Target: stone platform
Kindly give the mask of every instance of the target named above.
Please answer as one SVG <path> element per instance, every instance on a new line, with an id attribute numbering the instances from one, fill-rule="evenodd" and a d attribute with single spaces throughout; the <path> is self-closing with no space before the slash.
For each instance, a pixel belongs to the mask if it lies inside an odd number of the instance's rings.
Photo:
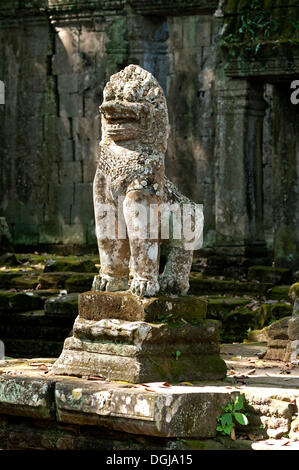
<path id="1" fill-rule="evenodd" d="M 52 368 L 54 360 L 41 358 L 30 360 L 9 360 L 0 362 L 0 448 L 103 449 L 193 449 L 252 448 L 253 442 L 268 439 L 280 439 L 288 433 L 292 442 L 299 440 L 297 415 L 299 406 L 298 371 L 292 369 L 292 377 L 278 374 L 269 378 L 269 372 L 257 376 L 254 382 L 233 384 L 230 376 L 223 381 L 172 384 L 161 382 L 138 384 L 105 380 L 95 377 L 80 378 L 54 375 Z M 234 401 L 240 394 L 244 396 L 246 410 L 249 414 L 249 425 L 236 430 L 240 439 L 242 435 L 245 440 L 227 442 L 216 432 L 217 418 L 222 415 L 224 406 Z M 231 350 L 232 358 L 229 364 L 235 362 L 235 345 L 227 345 L 225 351 Z M 243 352 L 247 355 L 252 346 L 238 345 L 238 352 L 245 348 Z"/>
<path id="2" fill-rule="evenodd" d="M 126 292 L 122 293 L 87 292 L 79 296 L 79 315 L 74 323 L 73 336 L 65 340 L 63 351 L 53 368 L 54 374 L 80 376 L 95 375 L 112 380 L 122 380 L 134 383 L 153 381 L 213 380 L 222 379 L 226 376 L 226 366 L 219 354 L 219 322 L 212 320 L 205 320 L 207 306 L 204 301 L 191 296 L 177 296 L 141 299 Z"/>

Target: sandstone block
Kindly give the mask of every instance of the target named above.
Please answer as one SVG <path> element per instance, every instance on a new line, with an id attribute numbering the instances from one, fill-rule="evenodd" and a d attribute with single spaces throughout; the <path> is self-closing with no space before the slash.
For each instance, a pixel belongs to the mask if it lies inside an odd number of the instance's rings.
<path id="1" fill-rule="evenodd" d="M 12 376 L 4 376 L 6 375 L 0 377 L 0 413 L 11 415 L 21 416 L 33 418 L 54 419 L 55 415 L 54 400 L 54 381 L 36 378 Z"/>
<path id="2" fill-rule="evenodd" d="M 51 297 L 45 301 L 45 313 L 51 315 L 70 316 L 74 318 L 78 313 L 78 293 L 72 293 L 66 295 Z"/>
<path id="3" fill-rule="evenodd" d="M 163 296 L 141 299 L 127 292 L 104 292 L 94 291 L 84 293 L 79 296 L 79 305 L 80 317 L 89 320 L 100 320 L 106 318 L 112 318 L 124 320 L 130 320 L 150 322 L 161 322 L 163 321 L 172 323 L 184 321 L 194 323 L 206 318 L 207 302 L 192 296 L 173 296 L 171 297 Z"/>
<path id="4" fill-rule="evenodd" d="M 167 380 L 172 381 L 218 379 L 224 378 L 226 371 L 225 363 L 219 356 L 219 322 L 212 320 L 204 320 L 206 313 L 206 303 L 202 300 L 186 296 L 179 296 L 148 298 L 139 298 L 127 292 L 87 292 L 79 296 L 79 315 L 75 321 L 73 337 L 66 339 L 62 354 L 54 366 L 54 373 L 81 376 L 93 374 L 98 375 L 114 380 L 124 380 L 132 383 L 157 380 Z"/>
<path id="5" fill-rule="evenodd" d="M 55 397 L 56 401 L 58 421 L 66 423 L 103 426 L 115 430 L 136 434 L 169 437 L 173 436 L 182 437 L 211 437 L 216 435 L 216 417 L 221 413 L 222 407 L 235 400 L 236 392 L 227 390 L 223 387 L 195 387 L 173 386 L 166 389 L 159 384 L 150 384 L 147 391 L 129 387 L 121 388 L 111 384 L 99 383 L 63 381 L 56 384 Z"/>

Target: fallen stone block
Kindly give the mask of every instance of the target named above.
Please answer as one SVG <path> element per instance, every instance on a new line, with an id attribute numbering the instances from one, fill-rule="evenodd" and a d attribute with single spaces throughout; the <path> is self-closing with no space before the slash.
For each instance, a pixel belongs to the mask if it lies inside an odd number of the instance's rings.
<path id="1" fill-rule="evenodd" d="M 221 414 L 223 407 L 234 401 L 237 395 L 235 391 L 216 386 L 188 387 L 181 386 L 161 387 L 162 383 L 148 384 L 147 390 L 142 390 L 143 387 L 137 388 L 116 386 L 112 384 L 71 381 L 56 382 L 55 395 L 58 421 L 65 423 L 74 423 L 82 425 L 104 426 L 110 429 L 122 431 L 127 433 L 167 437 L 196 437 L 201 438 L 212 437 L 216 435 L 216 417 Z"/>

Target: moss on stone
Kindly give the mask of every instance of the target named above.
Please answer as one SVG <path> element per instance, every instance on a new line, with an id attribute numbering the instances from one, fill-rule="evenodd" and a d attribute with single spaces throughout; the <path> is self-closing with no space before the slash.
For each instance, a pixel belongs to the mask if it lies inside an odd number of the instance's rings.
<path id="1" fill-rule="evenodd" d="M 44 272 L 72 272 L 93 273 L 97 274 L 97 269 L 95 265 L 92 261 L 79 259 L 67 258 L 62 259 L 56 258 L 58 259 L 50 259 L 46 261 L 45 265 Z"/>
<path id="2" fill-rule="evenodd" d="M 272 288 L 270 294 L 269 292 L 269 296 L 271 299 L 282 300 L 288 300 L 289 291 L 290 287 L 289 285 L 283 285 L 279 286 L 276 286 Z"/>
<path id="3" fill-rule="evenodd" d="M 248 269 L 248 278 L 250 281 L 255 280 L 266 283 L 280 284 L 284 284 L 290 282 L 292 273 L 289 269 L 283 268 L 276 268 L 269 266 L 253 266 Z"/>
<path id="4" fill-rule="evenodd" d="M 207 306 L 207 318 L 217 319 L 218 320 L 222 320 L 226 317 L 228 313 L 234 310 L 238 307 L 244 306 L 251 302 L 251 298 L 240 298 L 228 296 L 206 296 L 202 298 L 207 301 L 208 305 Z"/>
<path id="5" fill-rule="evenodd" d="M 82 274 L 76 274 L 66 279 L 65 286 L 68 292 L 83 292 L 88 291 L 91 289 L 94 277 L 94 274 L 84 273 L 80 273 Z"/>
<path id="6" fill-rule="evenodd" d="M 121 16 L 122 17 L 115 17 L 106 30 L 107 40 L 105 44 L 106 48 L 107 58 L 107 72 L 108 76 L 113 74 L 120 70 L 123 66 L 128 65 L 127 62 L 129 51 L 129 43 L 127 37 L 127 21 L 125 17 Z"/>
<path id="7" fill-rule="evenodd" d="M 293 303 L 298 297 L 299 299 L 299 282 L 295 282 L 289 289 L 289 290 L 288 294 L 292 301 Z"/>
<path id="8" fill-rule="evenodd" d="M 224 280 L 204 278 L 200 275 L 195 273 L 191 273 L 190 278 L 190 288 L 189 293 L 194 295 L 207 294 L 217 293 L 222 294 L 240 294 L 245 293 L 252 294 L 252 293 L 260 295 L 264 294 L 272 285 L 270 283 L 242 282 L 231 279 L 232 280 Z"/>
<path id="9" fill-rule="evenodd" d="M 221 337 L 221 342 L 225 342 L 229 343 L 236 342 L 243 342 L 247 337 L 248 330 L 259 328 L 256 312 L 245 308 L 239 308 L 239 309 L 229 313 L 225 319 L 222 324 Z"/>

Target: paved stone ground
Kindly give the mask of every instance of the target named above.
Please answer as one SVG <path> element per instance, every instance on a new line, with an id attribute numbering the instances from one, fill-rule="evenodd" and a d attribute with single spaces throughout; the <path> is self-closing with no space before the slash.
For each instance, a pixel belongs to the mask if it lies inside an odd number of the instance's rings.
<path id="1" fill-rule="evenodd" d="M 240 344 L 225 344 L 221 345 L 221 355 L 228 367 L 228 378 L 232 383 L 248 385 L 256 384 L 282 387 L 284 388 L 299 387 L 299 364 L 285 363 L 281 361 L 263 360 L 263 356 L 267 348 L 267 343 L 242 343 Z"/>
<path id="2" fill-rule="evenodd" d="M 266 397 L 271 400 L 279 398 L 280 404 L 293 401 L 293 397 L 299 396 L 299 364 L 287 364 L 277 361 L 266 361 L 262 357 L 266 350 L 266 343 L 242 344 L 222 344 L 221 349 L 221 354 L 227 365 L 228 369 L 227 379 L 220 383 L 211 384 L 189 383 L 171 386 L 172 392 L 176 393 L 176 389 L 181 388 L 184 393 L 187 388 L 194 393 L 198 387 L 216 388 L 227 389 L 227 393 L 238 391 L 249 396 Z M 51 369 L 56 358 L 12 359 L 7 358 L 0 363 L 0 375 L 31 377 L 53 377 Z M 244 445 L 248 443 L 252 450 L 299 450 L 299 442 L 289 438 L 287 434 L 278 433 L 275 439 L 268 435 L 259 435 L 259 430 L 252 433 L 248 431 L 240 435 L 232 448 L 237 448 L 244 438 Z M 145 391 L 155 392 L 151 395 L 166 391 L 161 390 L 161 384 L 152 384 L 138 385 L 133 387 L 140 387 L 141 392 Z M 87 381 L 78 378 L 70 377 L 58 380 L 75 382 L 79 385 Z M 104 384 L 99 377 L 90 377 L 89 382 Z M 124 382 L 111 383 L 111 388 L 124 387 Z M 269 401 L 266 416 L 270 409 L 271 420 L 275 414 L 275 410 L 271 410 L 271 405 Z M 256 406 L 259 407 L 262 401 L 257 401 Z M 274 425 L 273 433 L 277 432 Z"/>

